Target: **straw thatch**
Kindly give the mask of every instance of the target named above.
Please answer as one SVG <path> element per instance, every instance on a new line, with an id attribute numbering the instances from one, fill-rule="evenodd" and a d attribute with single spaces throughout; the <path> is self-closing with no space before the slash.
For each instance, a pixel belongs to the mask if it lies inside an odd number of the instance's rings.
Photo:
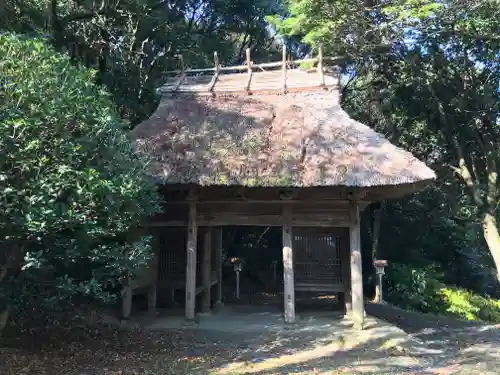
<path id="1" fill-rule="evenodd" d="M 408 152 L 398 148 L 368 127 L 352 119 L 341 109 L 335 76 L 325 75 L 326 87 L 318 87 L 318 75 L 295 70 L 287 72 L 287 94 L 278 91 L 283 78 L 282 72 L 255 72 L 251 89 L 252 95 L 243 90 L 248 79 L 248 74 L 229 74 L 221 77 L 210 96 L 206 87 L 212 77 L 194 77 L 184 83 L 184 89 L 170 81 L 163 87 L 163 98 L 156 112 L 134 130 L 139 147 L 149 149 L 155 154 L 154 173 L 166 183 L 214 185 L 267 186 L 302 187 L 329 186 L 365 187 L 423 183 L 435 179 L 434 172 Z"/>

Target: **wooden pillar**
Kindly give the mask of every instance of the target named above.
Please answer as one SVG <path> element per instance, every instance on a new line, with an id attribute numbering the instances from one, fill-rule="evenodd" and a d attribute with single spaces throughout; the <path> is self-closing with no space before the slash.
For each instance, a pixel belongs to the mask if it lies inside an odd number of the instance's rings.
<path id="1" fill-rule="evenodd" d="M 216 307 L 220 307 L 222 305 L 223 291 L 222 279 L 223 275 L 222 242 L 223 237 L 222 234 L 222 227 L 214 228 L 212 235 L 213 244 L 215 249 L 215 261 L 217 272 L 218 282 L 216 286 L 215 295 L 215 303 Z"/>
<path id="2" fill-rule="evenodd" d="M 130 278 L 127 278 L 123 287 L 122 292 L 122 319 L 126 320 L 130 318 L 131 314 L 132 304 L 132 295 L 133 297 L 132 289 L 132 282 Z"/>
<path id="3" fill-rule="evenodd" d="M 192 200 L 189 204 L 189 216 L 187 232 L 187 251 L 186 274 L 186 283 L 185 306 L 185 318 L 188 320 L 194 320 L 195 316 L 196 286 L 196 262 L 197 242 L 196 203 Z"/>
<path id="4" fill-rule="evenodd" d="M 151 279 L 148 290 L 148 311 L 152 313 L 156 313 L 157 301 L 157 293 L 158 271 L 158 250 L 155 250 L 155 254 L 152 260 L 151 271 Z"/>
<path id="5" fill-rule="evenodd" d="M 285 323 L 295 323 L 295 305 L 294 282 L 293 255 L 293 251 L 292 244 L 293 246 L 292 223 L 292 214 L 291 205 L 287 204 L 283 206 L 283 222 L 282 226 L 283 246 L 283 256 L 284 278 L 284 287 Z"/>
<path id="6" fill-rule="evenodd" d="M 342 276 L 344 289 L 342 302 L 345 307 L 345 317 L 351 317 L 352 309 L 351 283 L 350 268 L 350 245 L 348 242 L 347 246 L 342 246 Z"/>
<path id="7" fill-rule="evenodd" d="M 353 201 L 350 205 L 350 262 L 351 284 L 352 311 L 351 315 L 355 328 L 363 329 L 364 319 L 364 304 L 363 287 L 362 268 L 361 249 L 360 226 L 360 222 L 359 207 L 357 203 Z"/>
<path id="8" fill-rule="evenodd" d="M 206 228 L 204 233 L 203 240 L 203 247 L 202 268 L 203 288 L 202 311 L 207 313 L 210 309 L 211 297 L 211 291 L 212 271 L 211 266 L 212 238 L 212 228 Z"/>

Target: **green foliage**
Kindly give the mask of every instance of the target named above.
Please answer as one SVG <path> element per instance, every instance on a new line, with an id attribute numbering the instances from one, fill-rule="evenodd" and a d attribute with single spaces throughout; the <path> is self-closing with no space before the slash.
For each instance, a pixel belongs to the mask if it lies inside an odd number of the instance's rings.
<path id="1" fill-rule="evenodd" d="M 482 296 L 462 288 L 446 286 L 443 282 L 443 274 L 434 266 L 423 268 L 415 268 L 400 264 L 392 264 L 387 274 L 387 301 L 406 309 L 421 311 L 426 313 L 445 314 L 468 320 L 479 320 L 497 323 L 500 322 L 500 300 Z"/>
<path id="2" fill-rule="evenodd" d="M 146 118 L 156 109 L 158 98 L 154 91 L 165 81 L 165 70 L 180 69 L 179 55 L 183 56 L 186 67 L 214 66 L 213 53 L 217 51 L 222 64 L 244 62 L 246 48 L 252 48 L 252 58 L 255 62 L 276 51 L 274 39 L 267 30 L 264 15 L 277 12 L 281 3 L 273 0 L 220 1 L 216 0 L 182 0 L 171 3 L 159 0 L 87 1 L 74 2 L 55 0 L 51 2 L 52 7 L 41 1 L 6 0 L 4 9 L 0 13 L 0 29 L 21 32 L 43 32 L 58 51 L 66 51 L 74 60 L 96 69 L 96 80 L 107 87 L 118 107 L 120 115 L 134 126 Z"/>
<path id="3" fill-rule="evenodd" d="M 463 289 L 453 288 L 444 288 L 440 290 L 440 292 L 446 304 L 446 312 L 460 317 L 467 320 L 480 320 L 498 323 L 500 320 L 500 300 L 484 297 Z"/>
<path id="4" fill-rule="evenodd" d="M 477 318 L 485 321 L 494 322 L 500 322 L 500 300 L 475 294 L 471 292 L 468 292 L 469 298 L 473 306 L 477 306 L 479 310 L 476 316 Z"/>
<path id="5" fill-rule="evenodd" d="M 476 314 L 479 312 L 480 308 L 472 303 L 470 297 L 470 293 L 464 290 L 460 290 L 448 288 L 441 288 L 440 293 L 447 306 L 446 308 L 446 312 L 456 315 L 467 320 L 476 320 Z"/>
<path id="6" fill-rule="evenodd" d="M 430 313 L 440 311 L 440 297 L 437 292 L 445 285 L 440 280 L 441 275 L 436 266 L 430 266 L 426 268 L 415 268 L 402 264 L 393 263 L 388 269 L 387 278 L 387 300 L 402 308 Z"/>
<path id="7" fill-rule="evenodd" d="M 0 287 L 0 296 L 9 303 L 26 301 L 25 297 L 53 295 L 55 303 L 66 296 L 77 294 L 107 298 L 107 291 L 147 262 L 150 256 L 149 237 L 127 238 L 128 231 L 139 226 L 160 208 L 154 182 L 148 176 L 149 158 L 136 153 L 125 124 L 120 119 L 108 94 L 101 87 L 94 85 L 94 73 L 80 66 L 73 65 L 68 57 L 57 53 L 41 38 L 31 38 L 9 34 L 0 34 L 0 199 L 2 206 L 0 213 L 0 270 L 7 270 L 7 274 Z"/>
<path id="8" fill-rule="evenodd" d="M 396 1 L 392 2 L 383 8 L 384 13 L 390 16 L 395 16 L 395 19 L 399 21 L 417 20 L 435 16 L 437 12 L 444 9 L 445 5 L 444 3 L 431 0 L 405 0 L 401 1 Z"/>
<path id="9" fill-rule="evenodd" d="M 382 218 L 379 246 L 380 257 L 419 268 L 432 264 L 439 264 L 445 272 L 443 281 L 498 296 L 498 278 L 491 269 L 500 270 L 500 240 L 497 224 L 490 218 L 498 216 L 500 155 L 497 146 L 500 142 L 499 112 L 500 52 L 500 9 L 498 0 L 464 1 L 401 0 L 371 4 L 364 1 L 334 1 L 288 0 L 286 13 L 268 18 L 279 32 L 306 44 L 313 50 L 322 42 L 327 54 L 347 56 L 340 63 L 350 77 L 343 90 L 343 107 L 355 118 L 389 137 L 392 142 L 410 151 L 436 170 L 440 180 L 433 189 L 397 202 L 388 202 Z M 488 242 L 484 241 L 487 234 L 480 226 L 489 217 Z M 364 248 L 372 246 L 373 238 L 364 238 Z M 371 254 L 366 254 L 367 266 L 371 267 Z"/>
<path id="10" fill-rule="evenodd" d="M 381 7 L 377 5 L 370 7 L 365 0 L 341 0 L 337 1 L 321 0 L 287 0 L 286 5 L 286 12 L 282 14 L 277 14 L 267 17 L 268 22 L 282 34 L 294 38 L 315 51 L 320 43 L 324 46 L 325 54 L 341 57 L 344 62 L 352 62 L 380 52 L 385 53 L 390 49 L 389 42 L 402 33 L 400 29 L 388 26 Z"/>

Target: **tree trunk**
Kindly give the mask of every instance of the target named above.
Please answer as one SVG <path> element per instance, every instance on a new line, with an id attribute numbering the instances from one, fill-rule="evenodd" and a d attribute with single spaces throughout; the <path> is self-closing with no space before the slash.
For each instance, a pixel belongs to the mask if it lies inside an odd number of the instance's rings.
<path id="1" fill-rule="evenodd" d="M 500 235 L 499 230 L 495 216 L 489 213 L 485 213 L 483 217 L 482 223 L 483 227 L 483 232 L 485 240 L 492 256 L 496 267 L 497 277 L 498 281 L 500 281 Z"/>

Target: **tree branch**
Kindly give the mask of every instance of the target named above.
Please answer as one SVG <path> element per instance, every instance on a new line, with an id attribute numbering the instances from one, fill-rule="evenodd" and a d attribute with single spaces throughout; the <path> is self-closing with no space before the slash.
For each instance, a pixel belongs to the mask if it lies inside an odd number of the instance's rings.
<path id="1" fill-rule="evenodd" d="M 459 161 L 459 167 L 453 167 L 453 169 L 458 176 L 462 179 L 465 184 L 470 190 L 471 196 L 474 202 L 479 208 L 484 207 L 484 201 L 480 193 L 477 183 L 473 178 L 466 163 L 463 150 L 461 146 L 454 136 L 452 142 L 456 150 Z"/>
<path id="2" fill-rule="evenodd" d="M 116 9 L 112 8 L 101 8 L 103 7 L 99 8 L 101 9 L 84 12 L 74 13 L 62 18 L 61 21 L 64 24 L 68 24 L 74 22 L 80 21 L 89 20 L 101 15 L 110 15 L 115 13 Z"/>

